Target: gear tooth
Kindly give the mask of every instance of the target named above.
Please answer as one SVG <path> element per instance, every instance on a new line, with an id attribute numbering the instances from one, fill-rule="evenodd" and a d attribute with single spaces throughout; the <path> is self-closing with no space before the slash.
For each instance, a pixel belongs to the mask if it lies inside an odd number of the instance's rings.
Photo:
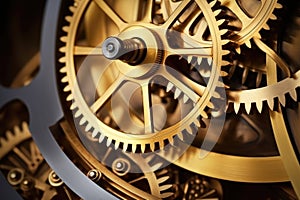
<path id="1" fill-rule="evenodd" d="M 79 125 L 82 126 L 87 120 L 86 121 L 85 117 L 82 117 L 80 120 Z"/>
<path id="2" fill-rule="evenodd" d="M 77 117 L 81 116 L 81 114 L 80 110 L 77 110 L 74 115 L 75 118 L 79 118 Z"/>
<path id="3" fill-rule="evenodd" d="M 190 125 L 186 127 L 185 130 L 186 130 L 188 134 L 193 135 L 193 131 L 191 126 Z"/>
<path id="4" fill-rule="evenodd" d="M 223 39 L 222 41 L 221 39 L 221 44 L 224 45 L 225 45 L 231 42 L 231 41 L 227 39 Z"/>
<path id="5" fill-rule="evenodd" d="M 136 144 L 132 144 L 132 153 L 135 153 L 137 148 L 137 145 Z"/>
<path id="6" fill-rule="evenodd" d="M 159 190 L 162 191 L 169 189 L 173 186 L 172 184 L 169 184 L 161 186 L 160 185 Z"/>
<path id="7" fill-rule="evenodd" d="M 65 36 L 63 36 L 59 39 L 63 42 L 66 43 L 67 41 L 67 37 Z"/>
<path id="8" fill-rule="evenodd" d="M 183 102 L 186 104 L 188 102 L 189 98 L 185 93 L 183 96 Z"/>
<path id="9" fill-rule="evenodd" d="M 68 95 L 66 99 L 66 101 L 71 101 L 75 98 L 73 98 L 73 94 L 72 93 Z"/>
<path id="10" fill-rule="evenodd" d="M 174 195 L 175 194 L 171 192 L 168 192 L 160 194 L 160 198 L 163 199 L 170 197 Z"/>
<path id="11" fill-rule="evenodd" d="M 179 132 L 177 135 L 180 140 L 183 141 L 184 140 L 182 132 Z"/>
<path id="12" fill-rule="evenodd" d="M 222 9 L 219 9 L 214 11 L 214 15 L 217 16 L 222 12 Z"/>
<path id="13" fill-rule="evenodd" d="M 145 144 L 141 144 L 141 152 L 144 153 L 146 148 L 146 145 Z"/>
<path id="14" fill-rule="evenodd" d="M 225 35 L 228 31 L 228 29 L 221 29 L 220 31 L 220 35 Z"/>
<path id="15" fill-rule="evenodd" d="M 20 134 L 21 133 L 20 127 L 19 126 L 15 126 L 13 127 L 13 131 L 15 134 Z M 8 139 L 9 138 L 8 135 L 6 135 Z M 12 134 L 8 134 L 12 136 Z M 11 133 L 11 132 L 10 132 Z M 9 139 L 8 140 L 9 140 Z"/>
<path id="16" fill-rule="evenodd" d="M 203 118 L 208 119 L 208 115 L 207 114 L 203 109 L 200 113 L 200 114 Z"/>
<path id="17" fill-rule="evenodd" d="M 120 144 L 120 142 L 119 141 L 115 141 L 114 148 L 116 150 L 119 148 Z"/>
<path id="18" fill-rule="evenodd" d="M 218 81 L 217 83 L 217 87 L 221 88 L 225 88 L 226 86 L 222 81 Z"/>
<path id="19" fill-rule="evenodd" d="M 207 105 L 209 108 L 214 109 L 215 107 L 213 103 L 209 101 Z"/>
<path id="20" fill-rule="evenodd" d="M 6 134 L 7 141 L 12 141 L 13 139 L 13 133 L 11 131 L 7 131 Z M 15 126 L 14 129 L 14 133 L 17 134 L 21 131 L 20 130 L 19 127 Z M 16 131 L 17 127 L 19 131 Z"/>
<path id="21" fill-rule="evenodd" d="M 63 67 L 60 69 L 60 73 L 66 73 L 67 71 L 67 67 Z"/>
<path id="22" fill-rule="evenodd" d="M 227 77 L 228 75 L 228 73 L 224 71 L 221 71 L 220 74 L 222 77 Z"/>
<path id="23" fill-rule="evenodd" d="M 22 126 L 23 133 L 25 131 L 26 131 L 30 130 L 29 129 L 27 122 L 23 121 L 21 126 Z"/>
<path id="24" fill-rule="evenodd" d="M 259 101 L 258 101 L 254 103 L 256 103 L 257 112 L 258 111 L 260 114 L 262 112 L 263 104 L 263 102 Z"/>
<path id="25" fill-rule="evenodd" d="M 254 34 L 256 35 L 254 37 L 257 39 L 262 39 L 262 37 L 260 33 L 258 32 Z"/>
<path id="26" fill-rule="evenodd" d="M 60 63 L 66 63 L 66 57 L 61 57 L 59 60 Z"/>
<path id="27" fill-rule="evenodd" d="M 170 81 L 167 86 L 167 87 L 166 91 L 169 92 L 174 86 Z"/>
<path id="28" fill-rule="evenodd" d="M 85 128 L 85 132 L 89 132 L 90 131 L 92 127 L 90 123 L 88 123 Z"/>
<path id="29" fill-rule="evenodd" d="M 210 65 L 211 67 L 212 62 L 212 58 L 207 58 L 207 62 L 209 66 Z"/>
<path id="30" fill-rule="evenodd" d="M 65 32 L 68 33 L 69 31 L 69 27 L 67 26 L 65 26 L 61 29 Z"/>
<path id="31" fill-rule="evenodd" d="M 107 138 L 106 145 L 108 147 L 111 145 L 112 141 L 112 139 L 111 138 Z"/>
<path id="32" fill-rule="evenodd" d="M 275 7 L 276 9 L 280 9 L 283 8 L 283 5 L 279 3 L 276 3 Z"/>
<path id="33" fill-rule="evenodd" d="M 217 21 L 218 26 L 220 26 L 227 20 L 225 19 L 221 19 Z"/>
<path id="34" fill-rule="evenodd" d="M 176 88 L 175 90 L 174 99 L 177 99 L 180 95 L 182 93 L 180 89 Z"/>
<path id="35" fill-rule="evenodd" d="M 222 50 L 222 54 L 223 56 L 226 55 L 230 54 L 231 51 L 229 50 L 224 49 L 226 50 Z"/>
<path id="36" fill-rule="evenodd" d="M 98 134 L 98 132 L 95 128 L 92 133 L 92 137 L 95 138 Z"/>
<path id="37" fill-rule="evenodd" d="M 100 133 L 100 135 L 98 141 L 100 143 L 102 143 L 105 138 L 105 135 Z"/>
<path id="38" fill-rule="evenodd" d="M 158 184 L 161 184 L 167 181 L 170 177 L 168 176 L 165 176 L 158 178 L 157 181 Z"/>
<path id="39" fill-rule="evenodd" d="M 71 89 L 70 85 L 68 85 L 62 90 L 65 92 L 71 91 Z"/>
<path id="40" fill-rule="evenodd" d="M 240 104 L 236 102 L 234 102 L 234 110 L 236 114 L 238 113 L 240 108 Z"/>
<path id="41" fill-rule="evenodd" d="M 192 62 L 193 56 L 187 56 L 187 62 L 190 64 Z"/>
<path id="42" fill-rule="evenodd" d="M 263 29 L 268 30 L 270 30 L 270 28 L 268 24 L 266 23 L 263 25 Z"/>
<path id="43" fill-rule="evenodd" d="M 242 84 L 245 84 L 247 77 L 248 79 L 249 69 L 248 68 L 244 68 L 243 74 L 242 77 Z"/>
<path id="44" fill-rule="evenodd" d="M 66 76 L 62 78 L 61 81 L 63 83 L 69 82 L 68 81 L 68 77 Z"/>
<path id="45" fill-rule="evenodd" d="M 240 46 L 236 48 L 235 49 L 238 54 L 241 54 L 241 50 Z"/>
<path id="46" fill-rule="evenodd" d="M 294 101 L 297 102 L 297 95 L 296 90 L 292 89 L 294 90 L 289 91 L 289 94 Z"/>
<path id="47" fill-rule="evenodd" d="M 3 146 L 4 146 L 5 143 L 7 143 L 5 139 L 4 138 L 0 138 L 0 145 Z"/>
<path id="48" fill-rule="evenodd" d="M 278 95 L 279 102 L 283 105 L 281 106 L 285 106 L 286 104 L 286 100 L 285 95 Z"/>
<path id="49" fill-rule="evenodd" d="M 76 7 L 72 6 L 69 6 L 69 10 L 73 13 L 76 11 Z"/>
<path id="50" fill-rule="evenodd" d="M 250 113 L 251 109 L 251 103 L 245 103 L 245 109 L 248 115 Z"/>
<path id="51" fill-rule="evenodd" d="M 183 56 L 179 56 L 179 60 L 182 60 L 183 58 Z"/>
<path id="52" fill-rule="evenodd" d="M 209 3 L 210 7 L 214 7 L 217 2 L 217 0 L 214 0 Z"/>
<path id="53" fill-rule="evenodd" d="M 273 20 L 277 20 L 277 16 L 275 14 L 271 14 L 270 19 Z"/>
<path id="54" fill-rule="evenodd" d="M 61 53 L 65 53 L 66 51 L 66 47 L 64 46 L 65 47 L 61 47 L 59 50 Z"/>
<path id="55" fill-rule="evenodd" d="M 198 65 L 201 65 L 203 59 L 201 58 L 203 57 L 199 57 L 198 59 L 197 57 L 197 61 Z"/>
<path id="56" fill-rule="evenodd" d="M 154 151 L 155 149 L 155 144 L 154 143 L 150 143 L 150 147 L 151 151 Z"/>
<path id="57" fill-rule="evenodd" d="M 164 148 L 164 141 L 159 141 L 159 146 L 160 150 L 163 150 Z"/>
<path id="58" fill-rule="evenodd" d="M 215 98 L 220 99 L 221 97 L 221 95 L 217 92 L 213 92 L 212 96 Z"/>
<path id="59" fill-rule="evenodd" d="M 174 141 L 173 136 L 172 136 L 168 138 L 169 143 L 173 146 L 174 145 Z"/>
<path id="60" fill-rule="evenodd" d="M 72 21 L 72 17 L 71 16 L 67 16 L 66 15 L 65 20 L 70 23 Z"/>
<path id="61" fill-rule="evenodd" d="M 201 125 L 198 119 L 197 119 L 193 122 L 196 127 L 200 128 L 201 126 Z"/>
<path id="62" fill-rule="evenodd" d="M 228 61 L 224 60 L 223 59 L 221 65 L 223 66 L 227 66 L 232 64 Z"/>
<path id="63" fill-rule="evenodd" d="M 268 103 L 270 109 L 273 110 L 274 108 L 274 101 L 271 97 L 270 99 L 267 99 L 267 103 Z"/>
<path id="64" fill-rule="evenodd" d="M 77 106 L 75 102 L 73 102 L 70 107 L 70 110 L 73 110 L 77 108 Z"/>
<path id="65" fill-rule="evenodd" d="M 251 46 L 251 42 L 252 41 L 248 40 L 246 42 L 245 40 L 245 45 L 249 48 L 251 48 L 252 44 Z"/>

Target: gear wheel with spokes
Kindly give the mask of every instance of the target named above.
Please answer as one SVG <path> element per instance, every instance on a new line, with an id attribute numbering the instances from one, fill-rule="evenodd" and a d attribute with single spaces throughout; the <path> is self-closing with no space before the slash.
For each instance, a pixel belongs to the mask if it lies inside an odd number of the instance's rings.
<path id="1" fill-rule="evenodd" d="M 217 1 L 208 2 L 204 1 L 182 1 L 177 8 L 161 26 L 152 24 L 152 0 L 145 4 L 134 5 L 134 9 L 141 6 L 145 9 L 145 13 L 139 13 L 139 9 L 134 10 L 133 14 L 129 15 L 119 10 L 115 4 L 99 0 L 90 2 L 90 1 L 79 0 L 70 6 L 71 15 L 66 15 L 66 25 L 61 29 L 68 34 L 61 37 L 64 46 L 58 50 L 63 54 L 59 59 L 60 71 L 63 75 L 62 82 L 66 84 L 63 90 L 69 94 L 66 99 L 72 102 L 71 109 L 78 120 L 79 125 L 85 125 L 85 132 L 91 132 L 93 137 L 97 137 L 100 142 L 106 142 L 107 146 L 112 145 L 116 149 L 120 147 L 125 151 L 139 152 L 152 151 L 159 149 L 163 149 L 166 144 L 173 144 L 176 136 L 182 141 L 186 132 L 193 135 L 195 127 L 200 127 L 200 117 L 207 117 L 206 108 L 211 107 L 210 98 L 219 96 L 215 91 L 216 87 L 223 87 L 220 77 L 222 64 L 227 66 L 228 62 L 223 60 L 228 53 L 222 46 L 229 41 L 220 39 L 227 31 L 218 29 L 223 21 L 216 18 L 221 12 L 214 8 Z M 160 85 L 167 93 L 172 92 L 179 108 L 189 104 L 189 111 L 173 122 L 166 125 L 158 126 L 155 119 L 159 112 L 153 108 L 153 96 L 150 89 L 156 84 Z M 173 68 L 168 66 L 168 59 L 175 56 L 187 58 L 189 64 L 192 57 L 205 58 L 211 75 L 208 80 L 201 83 L 192 80 Z M 108 123 L 104 120 L 110 115 L 124 116 L 126 109 L 130 111 L 127 118 L 131 118 L 129 123 L 142 126 L 141 130 L 134 132 L 124 129 L 118 120 Z M 206 29 L 209 33 L 210 41 L 206 43 L 199 42 L 196 37 L 191 37 L 183 32 L 187 29 L 201 29 L 201 24 L 205 25 Z M 121 103 L 113 105 L 115 94 L 127 95 L 131 94 L 125 110 Z M 90 79 L 94 79 L 96 83 L 87 86 L 88 79 L 86 74 L 82 75 L 82 71 L 89 71 Z M 119 129 L 114 129 L 108 124 L 113 123 L 119 125 Z M 102 18 L 112 21 L 109 25 L 101 22 Z M 129 3 L 117 2 L 121 7 Z M 84 79 L 85 86 L 81 85 L 80 79 Z M 134 91 L 127 90 L 134 85 Z M 132 98 L 135 105 L 129 105 Z M 87 92 L 93 90 L 92 95 Z M 117 106 L 122 111 L 117 111 Z M 91 23 L 97 21 L 96 25 Z M 123 88 L 125 92 L 120 92 Z M 133 117 L 134 123 L 131 122 Z"/>

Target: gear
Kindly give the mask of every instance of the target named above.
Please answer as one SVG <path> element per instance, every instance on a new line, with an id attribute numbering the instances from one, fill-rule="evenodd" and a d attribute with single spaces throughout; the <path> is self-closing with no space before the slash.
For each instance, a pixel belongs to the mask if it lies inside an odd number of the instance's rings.
<path id="1" fill-rule="evenodd" d="M 218 96 L 215 91 L 215 87 L 224 85 L 219 80 L 221 66 L 229 62 L 222 62 L 222 56 L 227 55 L 229 51 L 222 49 L 222 45 L 228 41 L 221 41 L 221 36 L 228 31 L 219 30 L 220 23 L 216 20 L 215 16 L 219 15 L 220 10 L 212 9 L 216 1 L 210 3 L 199 1 L 194 2 L 184 1 L 178 7 L 180 11 L 191 10 L 197 13 L 202 12 L 206 20 L 207 26 L 210 32 L 212 43 L 208 46 L 203 47 L 194 40 L 190 40 L 189 37 L 178 38 L 176 32 L 173 39 L 184 43 L 183 48 L 173 47 L 168 37 L 173 37 L 171 28 L 175 26 L 177 21 L 181 16 L 182 12 L 174 12 L 170 18 L 161 26 L 158 27 L 152 24 L 138 21 L 138 25 L 131 25 L 116 15 L 114 11 L 104 1 L 95 1 L 95 4 L 88 5 L 88 1 L 75 1 L 74 5 L 69 8 L 73 15 L 65 17 L 70 24 L 63 27 L 63 31 L 67 32 L 66 36 L 61 37 L 61 41 L 65 43 L 65 47 L 59 49 L 65 55 L 58 60 L 64 65 L 59 71 L 65 75 L 61 82 L 68 84 L 63 90 L 71 94 L 67 97 L 67 101 L 73 101 L 71 108 L 74 112 L 74 117 L 80 119 L 79 125 L 86 125 L 86 132 L 91 131 L 93 136 L 98 138 L 100 142 L 106 141 L 108 147 L 111 143 L 116 149 L 120 147 L 125 151 L 129 151 L 136 152 L 138 148 L 143 152 L 147 149 L 153 151 L 158 148 L 154 145 L 158 145 L 160 150 L 164 148 L 166 139 L 172 145 L 175 135 L 183 141 L 183 133 L 187 132 L 193 134 L 193 129 L 200 126 L 199 118 L 207 116 L 204 109 L 209 105 L 211 96 Z M 104 73 L 115 73 L 114 83 L 106 87 L 99 95 L 99 97 L 90 107 L 83 97 L 76 79 L 77 74 L 76 69 L 80 67 L 73 62 L 77 55 L 90 55 L 90 53 L 100 56 L 99 47 L 83 47 L 78 45 L 75 39 L 79 25 L 81 19 L 85 19 L 85 9 L 92 10 L 93 5 L 97 7 L 96 10 L 104 12 L 115 23 L 119 33 L 118 36 L 121 40 L 127 40 L 135 37 L 136 31 L 140 32 L 139 39 L 144 42 L 151 54 L 147 54 L 142 64 L 148 64 L 148 69 L 141 65 L 131 65 L 122 61 L 113 61 L 108 69 Z M 104 104 L 118 88 L 124 85 L 124 82 L 131 82 L 141 86 L 144 114 L 141 121 L 144 123 L 145 131 L 142 135 L 132 134 L 113 129 L 98 119 L 96 114 Z M 166 87 L 166 91 L 173 91 L 175 98 L 181 97 L 184 102 L 192 102 L 195 106 L 181 121 L 173 125 L 155 133 L 152 119 L 149 90 L 150 80 L 158 78 L 163 80 L 162 84 Z M 172 55 L 186 56 L 189 63 L 191 56 L 201 56 L 208 57 L 212 62 L 211 77 L 203 91 L 196 87 L 194 82 L 185 78 L 177 72 L 176 78 L 168 72 L 164 62 Z M 157 53 L 160 48 L 160 40 L 166 49 L 161 63 L 150 64 L 150 70 L 148 62 L 152 63 L 156 61 L 155 55 L 157 56 L 162 55 Z M 191 83 L 195 92 L 189 88 Z M 188 14 L 184 14 L 188 21 Z M 104 34 L 102 38 L 108 37 Z"/>
<path id="2" fill-rule="evenodd" d="M 244 104 L 246 112 L 249 114 L 251 109 L 251 105 L 255 105 L 258 111 L 261 113 L 263 107 L 263 103 L 265 100 L 272 111 L 274 108 L 274 102 L 277 97 L 282 106 L 286 106 L 286 94 L 289 94 L 292 99 L 297 103 L 297 94 L 296 89 L 300 87 L 300 71 L 299 71 L 293 75 L 293 78 L 287 78 L 275 84 L 260 88 L 256 89 L 248 90 L 236 91 L 232 91 L 228 90 L 227 92 L 228 98 L 228 102 L 234 104 L 234 109 L 236 113 L 238 113 L 242 104 Z"/>
<path id="3" fill-rule="evenodd" d="M 37 198 L 41 199 L 70 198 L 78 198 L 66 187 L 61 185 L 64 183 L 62 181 L 60 185 L 65 189 L 61 189 L 51 184 L 47 183 L 48 179 L 48 175 L 51 171 L 50 167 L 46 163 L 36 146 L 32 139 L 27 122 L 22 122 L 21 127 L 14 125 L 13 132 L 8 130 L 5 135 L 5 137 L 0 137 L 0 155 L 1 163 L 0 168 L 3 173 L 7 175 L 7 179 L 10 185 L 12 185 L 20 194 L 23 198 L 28 199 Z"/>

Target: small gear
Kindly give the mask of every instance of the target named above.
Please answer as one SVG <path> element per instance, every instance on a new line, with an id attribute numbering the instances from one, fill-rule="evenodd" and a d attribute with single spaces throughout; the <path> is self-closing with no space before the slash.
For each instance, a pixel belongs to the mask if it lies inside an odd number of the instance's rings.
<path id="1" fill-rule="evenodd" d="M 105 141 L 108 146 L 112 144 L 116 150 L 119 147 L 126 151 L 136 152 L 138 148 L 143 153 L 147 150 L 153 151 L 157 149 L 163 149 L 166 142 L 173 145 L 175 136 L 181 140 L 184 140 L 183 133 L 194 134 L 196 128 L 200 126 L 199 118 L 207 116 L 205 108 L 211 105 L 210 100 L 212 96 L 219 97 L 214 88 L 224 86 L 220 80 L 221 66 L 229 63 L 223 60 L 223 56 L 227 55 L 230 52 L 222 47 L 229 41 L 221 39 L 221 35 L 226 34 L 227 30 L 219 30 L 219 26 L 223 23 L 223 20 L 217 22 L 216 17 L 220 14 L 220 10 L 214 9 L 215 1 L 209 3 L 200 1 L 182 1 L 178 7 L 181 11 L 185 10 L 197 12 L 201 11 L 207 21 L 207 26 L 210 32 L 211 41 L 209 45 L 204 47 L 187 37 L 179 38 L 184 43 L 183 47 L 172 47 L 173 43 L 165 34 L 171 34 L 170 37 L 173 37 L 171 29 L 176 24 L 182 13 L 177 11 L 161 26 L 140 22 L 136 25 L 131 25 L 125 22 L 104 2 L 97 1 L 91 5 L 96 6 L 98 10 L 107 14 L 108 18 L 114 21 L 119 32 L 118 36 L 123 43 L 132 43 L 131 47 L 137 45 L 137 40 L 141 41 L 146 45 L 154 45 L 154 51 L 150 49 L 153 54 L 157 56 L 157 38 L 162 41 L 162 44 L 169 49 L 164 52 L 164 57 L 161 63 L 157 63 L 152 66 L 150 72 L 139 65 L 134 65 L 129 61 L 124 60 L 120 61 L 113 61 L 109 70 L 103 73 L 114 73 L 115 81 L 102 92 L 98 100 L 91 106 L 88 105 L 83 97 L 76 79 L 76 68 L 80 68 L 74 61 L 74 56 L 91 54 L 101 56 L 100 47 L 85 47 L 79 46 L 75 40 L 80 21 L 85 15 L 85 9 L 89 7 L 88 1 L 77 1 L 69 8 L 73 16 L 65 16 L 68 23 L 62 30 L 68 34 L 61 37 L 61 41 L 66 45 L 58 50 L 64 54 L 59 60 L 62 65 L 60 72 L 65 75 L 62 79 L 62 83 L 67 83 L 63 90 L 69 94 L 66 101 L 72 101 L 71 110 L 73 110 L 75 118 L 79 118 L 79 125 L 85 125 L 87 132 L 92 132 L 92 136 L 98 138 L 99 142 Z M 144 114 L 141 120 L 145 126 L 145 134 L 140 135 L 127 133 L 113 129 L 98 119 L 95 114 L 100 108 L 118 88 L 124 85 L 124 82 L 132 82 L 141 86 Z M 155 134 L 150 107 L 149 81 L 158 77 L 163 80 L 163 85 L 167 91 L 173 91 L 175 99 L 179 97 L 185 102 L 189 102 L 193 103 L 194 107 L 181 121 L 156 133 Z M 190 63 L 190 55 L 199 59 L 202 55 L 212 61 L 207 63 L 211 66 L 211 77 L 208 81 L 207 86 L 202 87 L 203 90 L 195 83 L 174 70 L 174 73 L 177 73 L 176 78 L 168 72 L 164 66 L 166 59 L 173 55 L 179 55 L 187 58 Z M 136 62 L 146 64 L 149 60 L 152 62 L 158 59 L 147 53 L 143 61 Z M 134 33 L 140 32 L 139 37 L 136 41 Z M 128 76 L 121 75 L 132 71 L 135 72 Z M 110 49 L 116 48 L 113 45 Z M 183 17 L 188 17 L 188 13 Z M 108 36 L 103 35 L 104 39 Z M 131 52 L 136 50 L 132 49 Z"/>

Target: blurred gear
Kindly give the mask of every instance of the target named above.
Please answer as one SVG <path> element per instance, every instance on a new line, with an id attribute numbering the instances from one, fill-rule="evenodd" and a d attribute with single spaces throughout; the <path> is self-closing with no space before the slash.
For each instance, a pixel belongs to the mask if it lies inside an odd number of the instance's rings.
<path id="1" fill-rule="evenodd" d="M 4 43 L 2 54 L 5 67 L 1 68 L 0 79 L 0 169 L 6 182 L 25 199 L 187 199 L 212 199 L 216 200 L 247 199 L 276 200 L 283 199 L 294 200 L 300 198 L 300 167 L 299 163 L 300 143 L 300 102 L 300 47 L 300 3 L 294 0 L 78 0 L 48 0 L 42 28 L 38 25 L 43 16 L 27 18 L 24 14 L 30 8 L 23 3 L 10 2 L 3 12 L 8 21 L 3 28 L 10 31 L 2 37 L 13 36 Z M 41 52 L 39 52 L 37 29 L 43 30 Z M 35 10 L 42 10 L 43 2 L 35 4 Z"/>

